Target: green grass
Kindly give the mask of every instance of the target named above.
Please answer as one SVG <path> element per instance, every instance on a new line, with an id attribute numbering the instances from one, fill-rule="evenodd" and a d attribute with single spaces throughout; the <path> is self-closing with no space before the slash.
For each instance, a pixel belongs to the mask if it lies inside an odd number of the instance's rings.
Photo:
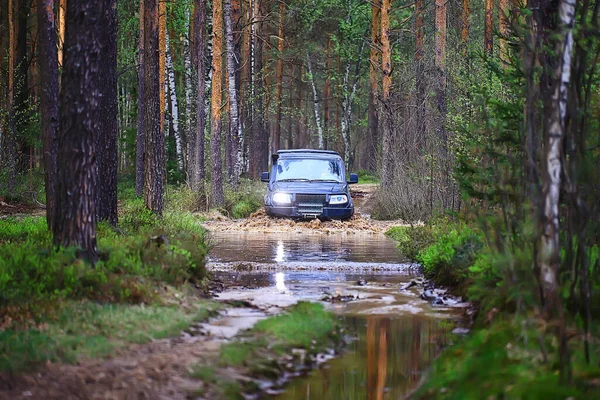
<path id="1" fill-rule="evenodd" d="M 380 183 L 380 179 L 375 173 L 368 171 L 365 170 L 361 170 L 357 172 L 359 177 L 359 183 L 372 184 L 378 184 Z"/>
<path id="2" fill-rule="evenodd" d="M 335 335 L 338 321 L 334 315 L 326 311 L 321 304 L 306 302 L 300 302 L 288 310 L 285 314 L 273 317 L 260 321 L 245 335 L 237 341 L 223 345 L 220 352 L 220 365 L 225 366 L 254 366 L 263 364 L 265 359 L 270 359 L 275 355 L 284 354 L 294 348 L 303 348 L 315 353 L 323 349 L 337 339 Z"/>
<path id="3" fill-rule="evenodd" d="M 73 363 L 84 359 L 102 357 L 131 343 L 145 343 L 150 341 L 175 335 L 193 323 L 208 318 L 219 305 L 213 302 L 194 299 L 188 307 L 160 305 L 147 305 L 102 304 L 86 301 L 64 303 L 53 319 L 42 319 L 35 328 L 23 330 L 7 329 L 0 332 L 0 371 L 11 371 L 16 372 L 26 370 L 48 360 L 54 362 L 60 361 Z"/>
<path id="4" fill-rule="evenodd" d="M 538 338 L 542 337 L 550 358 L 557 353 L 555 337 L 550 333 L 543 334 L 520 320 L 514 319 L 504 321 L 498 321 L 488 328 L 477 330 L 457 344 L 447 349 L 439 359 L 435 361 L 427 381 L 413 398 L 422 399 L 533 399 L 600 398 L 600 387 L 590 384 L 600 378 L 600 369 L 595 362 L 588 366 L 583 363 L 581 344 L 579 340 L 570 342 L 573 358 L 574 373 L 572 385 L 564 385 L 559 382 L 557 361 L 551 358 L 545 361 Z M 596 348 L 595 361 L 600 356 Z"/>

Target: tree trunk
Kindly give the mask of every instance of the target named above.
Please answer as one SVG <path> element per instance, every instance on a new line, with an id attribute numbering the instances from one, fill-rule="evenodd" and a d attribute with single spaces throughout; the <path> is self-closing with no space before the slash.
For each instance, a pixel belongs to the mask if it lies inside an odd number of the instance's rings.
<path id="1" fill-rule="evenodd" d="M 224 205 L 224 198 L 222 178 L 221 136 L 222 124 L 221 118 L 222 96 L 222 80 L 223 76 L 222 67 L 223 41 L 223 13 L 222 0 L 213 0 L 212 6 L 213 10 L 213 57 L 212 64 L 213 74 L 212 78 L 211 101 L 211 162 L 212 166 L 211 173 L 211 187 L 212 191 L 211 206 L 216 207 Z"/>
<path id="2" fill-rule="evenodd" d="M 276 70 L 276 92 L 275 96 L 276 108 L 276 117 L 274 125 L 274 134 L 273 134 L 271 150 L 274 153 L 278 151 L 281 147 L 282 102 L 283 69 L 284 33 L 285 4 L 283 0 L 279 2 L 278 42 L 278 56 Z"/>
<path id="3" fill-rule="evenodd" d="M 226 56 L 227 60 L 228 84 L 228 91 L 230 107 L 230 129 L 235 133 L 233 147 L 234 163 L 233 184 L 237 187 L 242 171 L 243 132 L 239 117 L 238 104 L 238 98 L 236 89 L 235 76 L 236 72 L 235 53 L 231 15 L 231 0 L 224 0 L 224 14 L 226 38 L 227 55 Z"/>
<path id="4" fill-rule="evenodd" d="M 415 21 L 416 43 L 415 49 L 416 81 L 416 132 L 417 136 L 418 150 L 424 152 L 427 143 L 426 138 L 427 125 L 426 116 L 426 88 L 424 72 L 424 63 L 423 59 L 424 51 L 424 12 L 422 0 L 417 0 L 415 4 Z"/>
<path id="5" fill-rule="evenodd" d="M 57 7 L 58 13 L 58 63 L 59 67 L 63 68 L 64 41 L 65 37 L 65 28 L 67 4 L 67 0 L 59 0 L 58 9 Z M 8 1 L 14 1 L 10 0 Z"/>
<path id="6" fill-rule="evenodd" d="M 167 98 L 166 62 L 166 31 L 167 33 L 166 20 L 167 16 L 166 9 L 166 1 L 158 0 L 158 34 L 159 74 L 158 78 L 159 80 L 159 86 L 160 128 L 161 132 L 165 135 L 166 102 Z"/>
<path id="7" fill-rule="evenodd" d="M 313 93 L 313 107 L 315 122 L 317 128 L 318 138 L 318 148 L 323 150 L 324 146 L 323 128 L 320 115 L 319 104 L 319 97 L 316 84 L 315 79 L 313 72 L 312 64 L 310 56 L 308 52 L 306 52 L 306 57 L 307 61 L 308 71 L 311 81 L 311 85 Z"/>
<path id="8" fill-rule="evenodd" d="M 159 35 L 159 0 L 145 0 L 144 9 L 144 62 L 145 116 L 144 120 L 145 132 L 144 193 L 145 204 L 154 214 L 162 215 L 163 207 L 164 180 L 165 172 L 165 138 L 161 125 L 163 117 L 160 103 L 162 95 L 160 76 Z"/>
<path id="9" fill-rule="evenodd" d="M 392 105 L 390 99 L 391 77 L 391 58 L 390 35 L 390 24 L 389 15 L 391 8 L 391 0 L 383 0 L 381 12 L 381 31 L 382 53 L 382 114 L 384 119 L 383 130 L 383 143 L 382 150 L 383 156 L 381 172 L 381 185 L 384 187 L 390 187 L 393 181 L 394 171 L 394 155 L 393 140 L 392 117 Z"/>
<path id="10" fill-rule="evenodd" d="M 184 39 L 184 59 L 185 107 L 185 129 L 186 145 L 183 152 L 188 184 L 191 188 L 191 177 L 194 172 L 193 161 L 194 161 L 192 156 L 195 145 L 195 136 L 193 130 L 194 122 L 195 118 L 192 112 L 192 106 L 196 97 L 193 94 L 193 84 L 195 76 L 194 70 L 192 67 L 192 60 L 191 53 L 190 38 L 193 34 L 193 25 L 191 22 L 191 15 L 189 9 L 186 12 L 186 35 Z"/>
<path id="11" fill-rule="evenodd" d="M 507 42 L 510 30 L 509 13 L 510 15 L 510 4 L 509 0 L 499 0 L 499 11 L 500 45 L 500 58 L 504 63 L 505 66 L 508 62 L 508 51 Z"/>
<path id="12" fill-rule="evenodd" d="M 97 136 L 98 141 L 97 146 L 98 155 L 99 185 L 96 208 L 98 219 L 102 221 L 106 221 L 115 226 L 118 220 L 117 207 L 117 187 L 118 151 L 117 147 L 118 135 L 117 66 L 117 0 L 104 0 L 105 8 L 103 15 L 104 34 L 102 40 L 101 74 L 103 83 L 101 87 L 101 101 L 99 109 L 100 130 Z"/>
<path id="13" fill-rule="evenodd" d="M 102 14 L 108 2 L 99 0 L 92 2 L 81 0 L 70 0 L 67 9 L 67 35 L 65 43 L 64 65 L 60 98 L 60 130 L 58 141 L 56 208 L 54 224 L 52 230 L 55 244 L 63 246 L 76 246 L 81 250 L 79 255 L 93 263 L 97 260 L 96 227 L 96 191 L 98 180 L 98 171 L 96 161 L 96 137 L 100 127 L 97 116 L 97 105 L 101 102 L 103 81 L 101 70 L 101 60 L 104 56 L 101 45 L 106 27 Z"/>
<path id="14" fill-rule="evenodd" d="M 561 380 L 565 382 L 570 379 L 569 358 L 565 332 L 565 324 L 559 291 L 559 274 L 561 258 L 560 254 L 559 231 L 559 209 L 561 182 L 561 176 L 563 172 L 563 140 L 565 136 L 567 120 L 567 94 L 571 78 L 571 71 L 573 47 L 573 33 L 575 9 L 575 0 L 559 0 L 559 23 L 556 32 L 548 32 L 556 37 L 554 53 L 558 57 L 554 72 L 552 97 L 545 112 L 546 123 L 545 129 L 544 163 L 545 167 L 542 177 L 543 185 L 542 191 L 543 201 L 542 229 L 540 233 L 539 254 L 540 279 L 542 290 L 544 310 L 547 317 L 559 319 L 558 335 L 559 343 Z"/>
<path id="15" fill-rule="evenodd" d="M 139 21 L 139 31 L 138 54 L 139 59 L 138 72 L 137 112 L 136 156 L 136 181 L 135 185 L 136 195 L 142 197 L 144 190 L 144 172 L 145 140 L 145 128 L 144 124 L 145 114 L 145 98 L 144 77 L 145 71 L 144 64 L 144 46 L 145 42 L 144 27 L 144 15 L 145 17 L 144 4 L 145 0 L 140 0 L 139 3 L 140 16 Z"/>
<path id="16" fill-rule="evenodd" d="M 205 55 L 206 43 L 206 10 L 207 4 L 206 0 L 196 0 L 194 10 L 194 25 L 195 65 L 197 80 L 196 122 L 194 144 L 192 152 L 193 156 L 192 190 L 200 191 L 205 175 L 205 136 L 206 114 L 205 106 L 206 100 L 206 59 Z"/>
<path id="17" fill-rule="evenodd" d="M 439 119 L 437 123 L 437 135 L 441 144 L 441 158 L 440 162 L 442 178 L 442 205 L 446 208 L 450 205 L 452 199 L 449 193 L 450 179 L 450 166 L 448 161 L 447 140 L 447 133 L 445 128 L 447 104 L 446 97 L 446 74 L 445 63 L 447 23 L 447 4 L 446 0 L 436 0 L 436 18 L 435 22 L 436 28 L 435 51 L 435 63 L 438 80 L 438 84 L 436 92 L 436 105 Z"/>
<path id="18" fill-rule="evenodd" d="M 183 171 L 184 165 L 184 161 L 181 136 L 179 128 L 179 109 L 176 92 L 175 83 L 175 75 L 171 53 L 169 46 L 170 46 L 170 39 L 168 33 L 166 35 L 165 56 L 169 97 L 171 108 L 171 117 L 174 137 L 176 144 L 176 156 L 179 168 L 179 169 Z"/>
<path id="19" fill-rule="evenodd" d="M 254 102 L 253 107 L 252 125 L 253 131 L 252 135 L 251 148 L 249 149 L 250 157 L 250 176 L 255 179 L 259 177 L 263 164 L 263 158 L 267 158 L 264 149 L 263 143 L 267 134 L 265 130 L 264 121 L 263 98 L 264 99 L 262 74 L 263 76 L 263 41 L 262 34 L 263 22 L 257 22 L 262 20 L 259 4 L 257 0 L 252 0 L 253 8 L 252 20 L 255 22 L 252 25 L 252 37 L 253 39 L 251 51 L 251 83 L 252 97 Z"/>
<path id="20" fill-rule="evenodd" d="M 296 141 L 298 147 L 301 148 L 307 147 L 306 146 L 304 131 L 302 122 L 302 118 L 303 112 L 302 113 L 303 84 L 302 80 L 303 74 L 303 66 L 301 63 L 298 69 L 298 84 L 296 106 L 296 111 L 298 114 L 297 118 Z"/>
<path id="21" fill-rule="evenodd" d="M 289 98 L 288 99 L 288 110 L 287 115 L 288 113 L 287 142 L 287 149 L 294 149 L 294 143 L 292 127 L 293 127 L 293 119 L 292 117 L 294 104 L 293 91 L 294 71 L 294 67 L 292 66 L 290 73 L 288 93 Z"/>
<path id="22" fill-rule="evenodd" d="M 54 21 L 53 0 L 37 0 L 39 50 L 41 89 L 40 106 L 41 114 L 45 186 L 46 194 L 46 216 L 49 229 L 53 228 L 56 199 L 55 194 L 56 189 L 59 121 L 59 115 L 58 60 L 56 47 L 57 41 Z"/>
<path id="23" fill-rule="evenodd" d="M 381 30 L 380 26 L 381 20 L 381 0 L 373 0 L 371 14 L 371 36 L 369 66 L 369 82 L 370 86 L 368 102 L 368 126 L 367 137 L 365 143 L 365 157 L 366 163 L 365 168 L 370 171 L 376 171 L 378 162 L 378 119 L 377 104 L 379 89 L 379 61 Z"/>
<path id="24" fill-rule="evenodd" d="M 462 21 L 461 32 L 461 44 L 464 48 L 463 53 L 465 56 L 467 53 L 467 47 L 469 42 L 470 28 L 470 7 L 469 0 L 462 0 L 462 13 L 461 17 Z"/>
<path id="25" fill-rule="evenodd" d="M 330 103 L 331 91 L 330 68 L 330 59 L 331 35 L 328 35 L 327 39 L 326 50 L 325 80 L 324 99 L 324 137 L 324 148 L 328 150 L 329 144 L 328 142 L 330 129 L 329 130 L 330 118 Z"/>
<path id="26" fill-rule="evenodd" d="M 253 10 L 251 0 L 243 0 L 243 15 L 244 25 L 242 35 L 242 66 L 240 92 L 240 105 L 243 131 L 247 133 L 251 132 L 252 128 L 253 102 L 251 98 L 251 82 L 252 60 L 251 56 L 252 40 L 252 16 Z M 243 167 L 248 169 L 246 156 L 249 145 L 247 140 L 245 141 L 242 151 L 244 158 Z"/>
<path id="27" fill-rule="evenodd" d="M 493 52 L 493 18 L 494 0 L 485 0 L 485 11 L 484 34 L 484 49 L 488 56 L 491 56 Z"/>

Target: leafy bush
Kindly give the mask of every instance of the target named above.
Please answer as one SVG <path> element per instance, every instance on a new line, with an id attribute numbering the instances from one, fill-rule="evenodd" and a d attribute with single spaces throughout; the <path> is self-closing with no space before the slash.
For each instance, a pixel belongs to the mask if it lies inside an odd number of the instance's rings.
<path id="1" fill-rule="evenodd" d="M 401 251 L 403 255 L 412 260 L 416 260 L 420 251 L 426 248 L 434 242 L 434 230 L 432 226 L 428 224 L 429 225 L 397 226 L 391 228 L 385 233 L 397 242 L 397 246 Z"/>
<path id="2" fill-rule="evenodd" d="M 264 184 L 258 182 L 246 181 L 242 181 L 238 189 L 229 188 L 225 193 L 225 210 L 232 218 L 245 218 L 259 209 L 263 203 L 264 189 Z"/>

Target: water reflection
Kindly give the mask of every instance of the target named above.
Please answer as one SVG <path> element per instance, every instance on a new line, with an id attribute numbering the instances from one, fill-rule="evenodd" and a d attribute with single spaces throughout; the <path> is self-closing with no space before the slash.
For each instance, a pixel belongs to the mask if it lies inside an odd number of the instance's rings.
<path id="1" fill-rule="evenodd" d="M 396 248 L 395 243 L 384 235 L 368 234 L 336 235 L 301 235 L 294 233 L 273 233 L 265 234 L 230 232 L 218 232 L 212 234 L 211 239 L 214 246 L 209 255 L 210 261 L 227 262 L 234 262 L 239 261 L 268 263 L 341 261 L 379 263 L 399 263 L 405 260 Z"/>
<path id="2" fill-rule="evenodd" d="M 277 290 L 282 292 L 286 292 L 287 290 L 284 278 L 285 278 L 285 274 L 281 272 L 279 272 L 275 274 L 275 285 Z"/>
<path id="3" fill-rule="evenodd" d="M 445 329 L 438 320 L 421 316 L 398 319 L 372 316 L 365 319 L 358 317 L 345 317 L 348 328 L 357 335 L 358 339 L 350 345 L 349 351 L 340 357 L 331 361 L 321 369 L 314 371 L 304 379 L 292 382 L 285 392 L 276 399 L 281 400 L 365 400 L 399 399 L 415 388 L 419 381 L 421 372 L 441 350 L 445 343 Z"/>

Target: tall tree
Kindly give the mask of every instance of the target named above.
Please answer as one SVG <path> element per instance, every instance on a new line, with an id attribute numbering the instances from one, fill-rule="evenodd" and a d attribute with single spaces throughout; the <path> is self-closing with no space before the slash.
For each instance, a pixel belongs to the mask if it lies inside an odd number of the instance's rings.
<path id="1" fill-rule="evenodd" d="M 318 149 L 324 149 L 324 138 L 323 127 L 321 118 L 319 105 L 320 101 L 320 97 L 318 91 L 315 77 L 314 73 L 315 73 L 309 52 L 307 50 L 306 54 L 307 64 L 309 77 L 311 84 L 313 95 L 313 110 L 314 114 L 315 122 L 317 129 Z"/>
<path id="2" fill-rule="evenodd" d="M 510 27 L 509 17 L 510 11 L 510 0 L 499 0 L 499 16 L 500 50 L 500 57 L 503 62 L 508 62 L 508 50 L 507 43 Z"/>
<path id="3" fill-rule="evenodd" d="M 158 34 L 159 74 L 158 78 L 159 80 L 159 89 L 160 125 L 161 132 L 165 133 L 166 111 L 167 100 L 166 59 L 167 14 L 166 1 L 158 0 Z"/>
<path id="4" fill-rule="evenodd" d="M 136 182 L 135 187 L 137 196 L 142 197 L 144 190 L 144 172 L 145 140 L 145 127 L 144 123 L 145 117 L 145 98 L 144 77 L 145 73 L 144 60 L 144 52 L 145 36 L 144 32 L 145 20 L 145 11 L 144 6 L 145 0 L 139 0 L 139 31 L 138 54 L 139 61 L 138 68 L 138 81 L 137 104 L 137 118 L 136 151 Z"/>
<path id="5" fill-rule="evenodd" d="M 160 104 L 160 98 L 162 94 L 159 67 L 159 0 L 145 0 L 144 9 L 144 91 L 145 96 L 144 103 L 145 148 L 144 167 L 144 198 L 146 207 L 156 214 L 161 215 L 163 210 L 163 202 L 165 167 L 165 138 L 161 126 L 162 118 Z"/>
<path id="6" fill-rule="evenodd" d="M 328 142 L 330 129 L 329 130 L 330 120 L 330 108 L 331 86 L 330 72 L 331 64 L 331 35 L 327 34 L 326 51 L 325 76 L 324 98 L 323 117 L 324 139 L 324 148 L 328 150 L 329 144 Z M 343 83 L 347 84 L 347 80 Z"/>
<path id="7" fill-rule="evenodd" d="M 542 175 L 542 198 L 543 211 L 541 219 L 540 246 L 538 255 L 544 310 L 548 316 L 560 319 L 559 332 L 561 376 L 566 382 L 567 378 L 565 368 L 569 364 L 565 330 L 565 325 L 559 292 L 559 273 L 561 261 L 559 235 L 560 231 L 559 220 L 559 207 L 564 155 L 563 141 L 565 136 L 567 121 L 567 103 L 568 91 L 571 79 L 571 69 L 574 40 L 573 31 L 575 20 L 575 0 L 560 0 L 558 13 L 559 21 L 557 29 L 548 33 L 554 36 L 555 45 L 554 50 L 557 60 L 554 71 L 552 97 L 545 111 L 545 140 L 543 160 L 544 168 Z"/>
<path id="8" fill-rule="evenodd" d="M 60 67 L 64 66 L 63 65 L 64 44 L 65 34 L 65 28 L 67 4 L 67 0 L 59 0 L 57 9 L 58 11 L 58 62 Z"/>
<path id="9" fill-rule="evenodd" d="M 427 127 L 426 114 L 426 88 L 424 72 L 424 17 L 423 0 L 416 0 L 415 5 L 415 34 L 416 38 L 415 45 L 415 68 L 416 96 L 416 126 L 417 142 L 419 145 L 419 150 L 423 151 L 426 144 L 426 131 Z"/>
<path id="10" fill-rule="evenodd" d="M 365 146 L 366 155 L 365 157 L 367 170 L 374 171 L 377 169 L 378 150 L 378 119 L 377 104 L 379 89 L 379 75 L 380 65 L 379 61 L 381 29 L 380 27 L 381 19 L 381 4 L 380 0 L 373 0 L 371 10 L 371 36 L 369 66 L 369 80 L 370 86 L 368 102 L 368 128 Z"/>
<path id="11" fill-rule="evenodd" d="M 98 153 L 99 183 L 97 202 L 97 215 L 100 221 L 108 221 L 111 225 L 116 225 L 118 219 L 117 208 L 117 179 L 118 157 L 117 143 L 118 139 L 117 58 L 117 0 L 104 0 L 105 8 L 102 15 L 104 28 L 103 32 L 102 45 L 103 56 L 101 60 L 101 73 L 104 84 L 100 87 L 101 93 L 101 100 L 99 114 L 99 124 L 100 130 L 97 136 L 98 142 L 97 149 Z"/>
<path id="12" fill-rule="evenodd" d="M 221 118 L 222 96 L 222 88 L 223 70 L 222 66 L 223 42 L 223 7 L 222 0 L 213 0 L 212 6 L 213 10 L 213 39 L 212 43 L 213 49 L 213 55 L 212 66 L 213 72 L 211 94 L 211 140 L 210 144 L 211 150 L 211 183 L 212 195 L 211 202 L 212 206 L 221 206 L 224 202 L 224 198 L 222 178 L 222 161 L 221 150 L 222 122 Z"/>
<path id="13" fill-rule="evenodd" d="M 59 111 L 58 61 L 56 32 L 53 6 L 55 0 L 37 0 L 39 55 L 41 87 L 40 105 L 41 113 L 44 169 L 45 175 L 46 205 L 46 213 L 48 226 L 51 230 L 53 226 L 56 198 L 55 193 L 56 185 L 58 145 Z"/>
<path id="14" fill-rule="evenodd" d="M 235 54 L 234 39 L 232 25 L 231 0 L 224 0 L 224 15 L 226 38 L 226 53 L 228 80 L 228 87 L 227 87 L 230 106 L 230 128 L 234 133 L 233 153 L 234 161 L 233 182 L 237 187 L 242 171 L 242 163 L 243 137 L 242 128 L 239 117 L 238 98 L 236 87 L 236 71 Z"/>
<path id="15" fill-rule="evenodd" d="M 54 242 L 58 245 L 79 247 L 81 257 L 95 263 L 97 256 L 96 231 L 96 194 L 98 179 L 96 139 L 100 126 L 97 113 L 97 105 L 101 102 L 103 81 L 101 72 L 102 42 L 105 27 L 103 13 L 109 1 L 101 0 L 91 2 L 84 0 L 70 0 L 67 6 L 66 31 L 64 61 L 60 99 L 60 128 L 58 140 L 56 207 L 53 229 Z"/>
<path id="16" fill-rule="evenodd" d="M 485 52 L 489 55 L 491 55 L 493 51 L 493 36 L 494 0 L 485 0 L 485 4 L 484 35 L 484 46 Z"/>
<path id="17" fill-rule="evenodd" d="M 382 105 L 383 127 L 382 161 L 381 176 L 381 183 L 383 187 L 390 187 L 393 181 L 394 167 L 393 133 L 392 122 L 392 106 L 390 98 L 391 78 L 391 58 L 390 35 L 390 22 L 391 0 L 382 0 L 381 17 L 382 69 Z"/>
<path id="18" fill-rule="evenodd" d="M 206 83 L 205 79 L 206 61 L 205 53 L 206 45 L 206 14 L 207 0 L 195 0 L 193 30 L 193 41 L 194 45 L 193 60 L 197 81 L 196 106 L 196 120 L 195 133 L 192 141 L 190 141 L 191 184 L 192 190 L 200 190 L 205 176 L 205 135 L 204 135 L 206 120 L 205 106 L 206 98 Z"/>
<path id="19" fill-rule="evenodd" d="M 281 0 L 279 2 L 278 40 L 278 54 L 276 70 L 276 92 L 275 96 L 276 108 L 276 118 L 274 128 L 273 142 L 271 148 L 272 152 L 275 152 L 279 150 L 281 145 L 281 135 L 282 113 L 282 101 L 281 97 L 282 93 L 283 77 L 283 70 L 284 32 L 285 2 Z"/>

